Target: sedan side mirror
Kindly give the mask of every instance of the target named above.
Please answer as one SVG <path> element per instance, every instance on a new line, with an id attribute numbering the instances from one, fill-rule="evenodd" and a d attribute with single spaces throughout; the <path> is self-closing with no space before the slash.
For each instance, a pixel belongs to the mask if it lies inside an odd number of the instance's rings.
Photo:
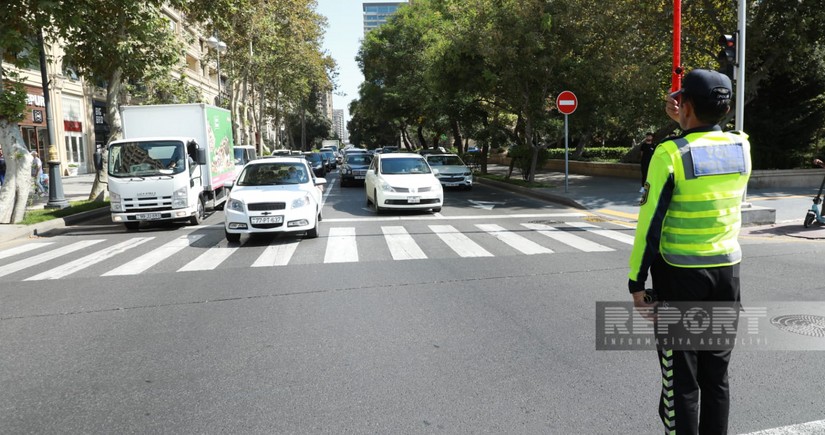
<path id="1" fill-rule="evenodd" d="M 325 178 L 321 177 L 322 178 L 316 178 L 315 180 L 315 184 L 316 186 L 323 185 L 327 184 L 327 180 Z"/>

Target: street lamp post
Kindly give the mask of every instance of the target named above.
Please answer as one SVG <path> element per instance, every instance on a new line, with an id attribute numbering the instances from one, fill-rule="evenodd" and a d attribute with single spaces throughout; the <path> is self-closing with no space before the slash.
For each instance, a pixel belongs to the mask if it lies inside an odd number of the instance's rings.
<path id="1" fill-rule="evenodd" d="M 206 42 L 209 47 L 216 50 L 217 56 L 216 65 L 217 63 L 217 80 L 218 90 L 217 101 L 219 107 L 222 104 L 221 89 L 220 57 L 220 55 L 227 51 L 227 45 L 222 41 L 215 36 L 211 36 Z"/>

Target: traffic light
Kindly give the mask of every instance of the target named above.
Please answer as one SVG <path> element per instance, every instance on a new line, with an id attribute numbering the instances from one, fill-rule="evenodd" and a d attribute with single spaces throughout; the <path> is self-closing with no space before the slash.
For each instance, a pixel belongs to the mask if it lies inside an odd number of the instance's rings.
<path id="1" fill-rule="evenodd" d="M 736 39 L 735 35 L 724 34 L 719 37 L 718 42 L 722 47 L 722 48 L 717 57 L 720 65 L 719 72 L 725 74 L 732 79 L 734 75 L 734 66 L 736 66 L 737 56 Z"/>

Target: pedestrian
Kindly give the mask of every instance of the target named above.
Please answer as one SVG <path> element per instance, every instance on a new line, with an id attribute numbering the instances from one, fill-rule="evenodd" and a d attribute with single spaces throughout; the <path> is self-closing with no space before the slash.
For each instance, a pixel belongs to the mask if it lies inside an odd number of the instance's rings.
<path id="1" fill-rule="evenodd" d="M 0 185 L 4 184 L 6 169 L 6 164 L 4 155 L 2 149 L 0 149 Z"/>
<path id="2" fill-rule="evenodd" d="M 41 159 L 40 159 L 37 150 L 30 152 L 33 158 L 31 172 L 33 178 L 35 183 L 36 190 L 37 196 L 42 196 L 46 193 L 47 189 L 44 183 L 45 176 L 43 172 L 43 167 Z"/>
<path id="3" fill-rule="evenodd" d="M 717 301 L 736 307 L 740 299 L 739 267 L 741 252 L 737 239 L 741 223 L 741 201 L 751 170 L 750 146 L 746 134 L 739 132 L 723 132 L 719 124 L 730 109 L 732 89 L 729 77 L 715 71 L 694 69 L 684 77 L 682 88 L 668 97 L 665 112 L 680 125 L 683 134 L 662 141 L 654 152 L 645 184 L 631 257 L 628 286 L 635 306 L 640 313 L 648 313 L 659 303 L 662 310 L 672 301 Z M 658 341 L 657 348 L 662 369 L 663 387 L 659 412 L 667 433 L 692 434 L 723 434 L 727 432 L 729 411 L 729 388 L 727 371 L 733 346 L 717 350 L 673 350 L 670 343 Z M 649 269 L 652 277 L 652 286 L 658 302 L 645 302 L 645 284 Z"/>
<path id="4" fill-rule="evenodd" d="M 654 136 L 652 132 L 647 132 L 640 148 L 641 158 L 641 188 L 640 193 L 644 193 L 644 184 L 646 180 L 651 159 L 656 146 L 653 140 Z"/>

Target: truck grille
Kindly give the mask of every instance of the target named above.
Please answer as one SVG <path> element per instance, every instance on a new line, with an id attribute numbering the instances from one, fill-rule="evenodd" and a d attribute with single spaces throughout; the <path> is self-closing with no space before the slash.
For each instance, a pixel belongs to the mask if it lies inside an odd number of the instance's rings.
<path id="1" fill-rule="evenodd" d="M 123 201 L 125 211 L 130 212 L 138 211 L 143 212 L 148 212 L 167 211 L 171 209 L 172 203 L 171 196 L 165 196 L 163 197 L 141 198 L 124 198 Z"/>

